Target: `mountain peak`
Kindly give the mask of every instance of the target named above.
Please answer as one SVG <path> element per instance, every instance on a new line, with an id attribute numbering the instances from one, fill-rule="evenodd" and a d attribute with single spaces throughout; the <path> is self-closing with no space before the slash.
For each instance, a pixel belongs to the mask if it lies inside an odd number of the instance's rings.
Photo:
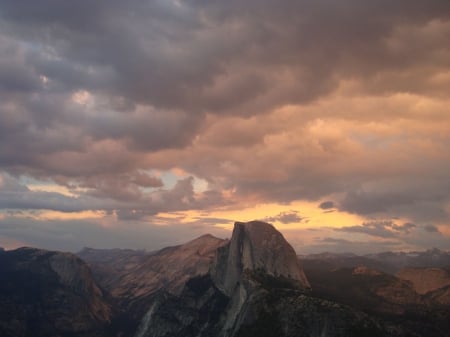
<path id="1" fill-rule="evenodd" d="M 179 246 L 185 249 L 191 249 L 195 248 L 203 250 L 207 250 L 209 249 L 213 250 L 215 249 L 222 244 L 226 243 L 228 241 L 227 240 L 219 238 L 216 237 L 210 234 L 205 234 L 192 240 L 186 243 L 181 246 Z"/>
<path id="2" fill-rule="evenodd" d="M 295 281 L 302 286 L 308 288 L 309 284 L 294 250 L 279 231 L 277 231 L 273 225 L 259 221 L 252 221 L 247 223 L 239 222 L 235 222 L 233 233 L 230 241 L 228 245 L 219 250 L 217 257 L 217 261 L 214 267 L 214 277 L 218 286 L 227 293 L 232 293 L 237 285 L 241 282 L 242 276 L 245 271 L 255 272 L 262 271 L 270 276 L 281 277 Z"/>

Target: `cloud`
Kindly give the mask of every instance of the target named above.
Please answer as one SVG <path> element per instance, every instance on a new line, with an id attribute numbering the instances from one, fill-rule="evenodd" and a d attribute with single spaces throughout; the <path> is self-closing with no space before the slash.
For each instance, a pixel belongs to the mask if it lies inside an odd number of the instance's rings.
<path id="1" fill-rule="evenodd" d="M 366 222 L 361 225 L 355 226 L 348 226 L 335 229 L 336 231 L 347 232 L 361 233 L 366 234 L 372 236 L 383 238 L 394 238 L 405 235 L 410 234 L 417 226 L 411 223 L 406 223 L 398 225 L 391 220 L 385 220 L 383 221 L 374 221 Z"/>
<path id="2" fill-rule="evenodd" d="M 324 209 L 322 210 L 327 210 L 331 209 L 335 207 L 333 201 L 326 201 L 322 202 L 319 206 L 319 208 Z"/>
<path id="3" fill-rule="evenodd" d="M 432 233 L 441 234 L 439 230 L 436 226 L 428 224 L 429 225 L 426 225 L 422 228 L 427 232 Z"/>
<path id="4" fill-rule="evenodd" d="M 1 175 L 0 194 L 0 209 L 6 210 L 10 209 L 21 210 L 50 210 L 64 212 L 77 212 L 90 210 L 95 211 L 117 212 L 118 219 L 127 220 L 135 220 L 162 212 L 207 208 L 215 204 L 222 204 L 222 194 L 207 190 L 197 194 L 193 188 L 194 178 L 188 177 L 177 181 L 172 189 L 159 188 L 147 192 L 136 184 L 136 176 L 143 180 L 144 185 L 148 184 L 150 176 L 137 174 L 123 177 L 124 181 L 103 181 L 99 178 L 94 185 L 86 184 L 76 187 L 73 191 L 79 195 L 69 196 L 57 192 L 37 191 L 32 190 L 9 175 Z M 161 183 L 158 179 L 150 180 L 157 185 Z M 131 182 L 125 179 L 130 178 Z M 81 187 L 81 191 L 76 188 Z"/>
<path id="5" fill-rule="evenodd" d="M 284 224 L 299 223 L 303 223 L 308 222 L 307 218 L 300 215 L 298 211 L 290 211 L 288 212 L 282 212 L 272 217 L 267 217 L 263 219 L 263 221 L 272 222 L 279 222 Z"/>
<path id="6" fill-rule="evenodd" d="M 36 78 L 44 74 L 54 84 L 70 90 L 82 88 L 113 96 L 119 96 L 136 103 L 152 105 L 161 108 L 218 112 L 229 111 L 240 114 L 288 103 L 305 102 L 327 93 L 337 86 L 336 76 L 382 78 L 395 67 L 400 70 L 414 68 L 420 64 L 445 65 L 445 60 L 438 57 L 446 31 L 445 21 L 450 6 L 442 0 L 429 1 L 425 7 L 420 1 L 388 3 L 374 5 L 358 4 L 351 0 L 333 4 L 326 0 L 311 5 L 303 1 L 297 2 L 287 1 L 277 4 L 251 2 L 247 5 L 232 3 L 189 1 L 181 3 L 154 1 L 144 3 L 134 0 L 124 4 L 117 1 L 91 3 L 83 0 L 69 7 L 49 1 L 40 2 L 39 6 L 29 3 L 25 5 L 12 1 L 3 1 L 0 10 L 7 34 L 35 46 L 25 51 L 28 62 Z M 426 58 L 420 53 L 425 43 L 428 53 L 435 52 L 436 58 Z M 408 85 L 407 81 L 397 80 L 397 85 Z M 415 44 L 415 54 L 408 48 Z M 434 23 L 431 28 L 427 28 L 430 22 Z M 252 16 L 246 15 L 251 10 Z M 410 43 L 403 43 L 408 38 Z"/>
<path id="7" fill-rule="evenodd" d="M 416 221 L 437 220 L 449 219 L 449 215 L 445 208 L 449 200 L 444 190 L 450 187 L 447 181 L 442 181 L 432 176 L 430 171 L 430 176 L 422 179 L 412 179 L 398 178 L 394 180 L 390 179 L 385 181 L 381 180 L 377 182 L 368 181 L 356 190 L 351 190 L 345 193 L 344 197 L 339 204 L 339 208 L 353 213 L 369 215 L 384 214 L 389 214 L 393 216 L 396 214 L 403 213 L 405 209 L 409 209 L 409 216 Z"/>
<path id="8" fill-rule="evenodd" d="M 69 5 L 51 0 L 34 1 L 0 1 L 0 171 L 6 182 L 0 189 L 0 207 L 4 210 L 52 210 L 66 212 L 100 210 L 114 214 L 124 222 L 140 221 L 163 212 L 227 209 L 302 200 L 318 203 L 323 212 L 348 212 L 365 218 L 390 219 L 397 216 L 412 223 L 425 223 L 445 229 L 450 225 L 450 178 L 449 73 L 450 4 L 447 0 L 365 2 L 350 0 L 313 2 L 284 0 L 280 2 L 168 1 L 78 1 Z M 387 226 L 361 226 L 363 231 L 385 236 L 413 232 L 414 228 Z M 295 212 L 268 217 L 285 224 L 305 220 Z M 186 174 L 170 182 L 160 177 L 174 169 Z M 53 184 L 54 191 L 32 190 L 32 184 Z M 57 193 L 58 188 L 65 188 L 69 194 Z"/>

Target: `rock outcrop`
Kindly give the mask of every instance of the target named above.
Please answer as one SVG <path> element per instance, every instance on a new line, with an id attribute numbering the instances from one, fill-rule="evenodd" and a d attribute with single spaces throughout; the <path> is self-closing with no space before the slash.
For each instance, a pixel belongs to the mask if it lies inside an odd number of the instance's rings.
<path id="1" fill-rule="evenodd" d="M 222 247 L 217 251 L 216 260 L 211 269 L 211 277 L 216 287 L 230 299 L 228 306 L 223 318 L 222 336 L 235 336 L 244 322 L 253 321 L 255 307 L 251 305 L 253 297 L 257 296 L 262 284 L 269 282 L 277 283 L 281 286 L 286 286 L 304 290 L 309 289 L 309 284 L 294 250 L 281 234 L 270 224 L 258 221 L 247 222 L 249 223 L 235 222 L 233 233 L 229 244 Z"/>
<path id="2" fill-rule="evenodd" d="M 270 224 L 258 221 L 253 221 L 246 223 L 236 222 L 234 228 L 232 236 L 229 244 L 219 249 L 217 256 L 216 262 L 213 266 L 212 275 L 213 279 L 218 287 L 228 295 L 231 295 L 242 282 L 244 273 L 253 273 L 258 272 L 271 276 L 296 282 L 299 287 L 309 288 L 309 284 L 294 250 L 281 234 Z"/>

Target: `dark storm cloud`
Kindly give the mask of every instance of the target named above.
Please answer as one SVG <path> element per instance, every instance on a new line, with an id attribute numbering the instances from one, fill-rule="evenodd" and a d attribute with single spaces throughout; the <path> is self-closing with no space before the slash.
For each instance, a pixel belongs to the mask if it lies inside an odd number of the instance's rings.
<path id="1" fill-rule="evenodd" d="M 1 110 L 13 109 L 24 117 L 1 130 L 5 136 L 15 128 L 21 131 L 8 139 L 8 147 L 0 150 L 5 164 L 37 165 L 35 155 L 66 150 L 86 151 L 89 139 L 99 140 L 110 139 L 127 142 L 131 150 L 152 151 L 189 145 L 202 123 L 203 113 L 256 114 L 284 104 L 309 101 L 332 90 L 338 77 L 376 76 L 395 67 L 414 67 L 417 62 L 439 66 L 438 60 L 422 60 L 416 53 L 394 54 L 385 43 L 398 25 L 416 27 L 433 20 L 445 19 L 450 11 L 448 1 L 433 0 L 425 5 L 418 1 L 400 1 L 371 4 L 348 0 L 344 2 L 321 1 L 312 3 L 307 1 L 257 2 L 248 3 L 180 1 L 78 1 L 70 4 L 48 0 L 37 3 L 32 1 L 2 1 L 0 8 L 3 41 L 0 53 L 1 94 L 9 104 Z M 73 107 L 67 102 L 76 90 L 86 90 L 103 102 L 91 106 Z M 442 50 L 440 39 L 427 46 L 427 50 Z M 144 111 L 137 111 L 136 104 L 141 104 Z"/>
<path id="2" fill-rule="evenodd" d="M 427 232 L 432 233 L 441 234 L 439 230 L 436 226 L 432 225 L 428 224 L 430 225 L 426 225 L 422 228 Z"/>
<path id="3" fill-rule="evenodd" d="M 7 34 L 22 40 L 27 46 L 28 62 L 36 74 L 44 75 L 68 89 L 84 88 L 160 107 L 215 112 L 224 110 L 245 113 L 235 108 L 245 106 L 251 110 L 247 103 L 259 99 L 259 110 L 277 105 L 310 100 L 329 91 L 336 85 L 334 76 L 336 72 L 346 75 L 367 76 L 396 67 L 412 67 L 416 61 L 415 55 L 395 55 L 384 44 L 398 23 L 413 26 L 448 17 L 450 6 L 445 0 L 428 1 L 425 7 L 422 1 L 402 1 L 369 3 L 350 0 L 342 2 L 322 1 L 311 3 L 307 1 L 251 2 L 245 4 L 232 2 L 162 1 L 130 1 L 125 3 L 118 1 L 79 1 L 69 4 L 48 0 L 37 3 L 30 1 L 3 1 L 0 10 Z M 291 80 L 285 83 L 282 70 Z M 245 77 L 254 79 L 246 84 Z M 238 90 L 226 90 L 230 85 Z M 98 81 L 106 73 L 105 81 Z"/>
<path id="4" fill-rule="evenodd" d="M 81 88 L 103 92 L 161 106 L 174 106 L 184 95 L 181 89 L 188 84 L 196 87 L 211 76 L 202 69 L 210 70 L 207 52 L 203 58 L 197 49 L 189 49 L 188 41 L 196 26 L 194 13 L 187 9 L 185 13 L 181 13 L 173 3 L 159 1 L 107 2 L 101 1 L 97 2 L 82 1 L 69 5 L 52 1 L 37 4 L 30 2 L 19 4 L 7 1 L 1 4 L 0 11 L 11 35 L 16 36 L 28 44 L 29 61 L 37 71 L 67 90 Z M 175 46 L 180 42 L 180 48 Z"/>
<path id="5" fill-rule="evenodd" d="M 327 210 L 331 209 L 335 207 L 333 201 L 326 201 L 322 202 L 319 206 L 319 208 L 324 209 L 322 210 Z"/>

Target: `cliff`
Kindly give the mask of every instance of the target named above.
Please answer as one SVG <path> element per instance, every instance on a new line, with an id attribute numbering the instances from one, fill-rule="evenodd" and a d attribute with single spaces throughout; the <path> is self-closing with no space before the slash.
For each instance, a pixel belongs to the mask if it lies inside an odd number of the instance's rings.
<path id="1" fill-rule="evenodd" d="M 111 306 L 100 288 L 96 284 L 86 263 L 73 254 L 47 251 L 31 248 L 21 248 L 16 250 L 0 253 L 0 335 L 5 337 L 52 336 L 74 335 L 84 337 L 103 336 L 111 318 Z"/>

